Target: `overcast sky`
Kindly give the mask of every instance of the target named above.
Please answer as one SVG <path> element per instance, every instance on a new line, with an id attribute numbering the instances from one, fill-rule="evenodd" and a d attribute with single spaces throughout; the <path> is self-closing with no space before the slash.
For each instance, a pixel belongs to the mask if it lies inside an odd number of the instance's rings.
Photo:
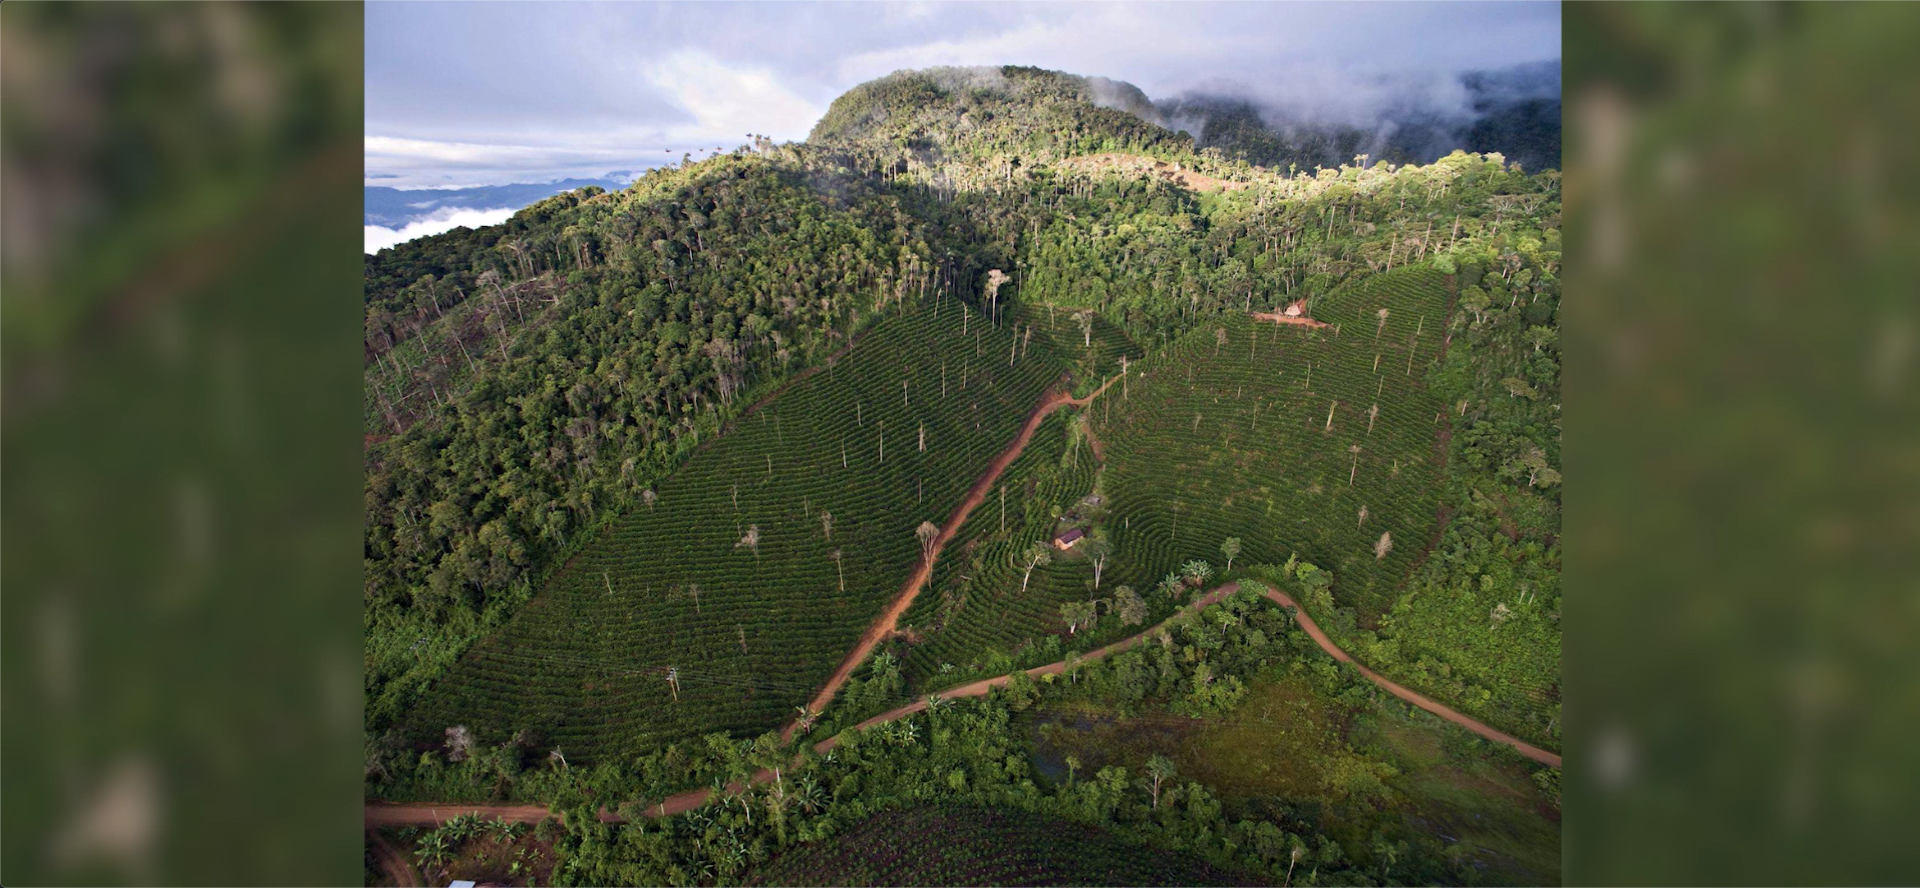
<path id="1" fill-rule="evenodd" d="M 373 2 L 366 8 L 366 183 L 407 188 L 524 182 L 645 167 L 742 144 L 750 131 L 783 140 L 801 140 L 834 98 L 856 84 L 906 67 L 1024 64 L 1131 81 L 1157 100 L 1195 88 L 1229 88 L 1310 116 L 1360 122 L 1390 104 L 1411 100 L 1441 105 L 1461 101 L 1453 73 L 1560 57 L 1560 16 L 1558 3 L 637 3 Z"/>

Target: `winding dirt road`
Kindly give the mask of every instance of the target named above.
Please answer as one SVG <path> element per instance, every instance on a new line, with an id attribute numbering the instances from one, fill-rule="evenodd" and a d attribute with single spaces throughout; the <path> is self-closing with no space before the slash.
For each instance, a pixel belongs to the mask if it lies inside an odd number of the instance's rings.
<path id="1" fill-rule="evenodd" d="M 885 611 L 875 620 L 808 706 L 812 713 L 822 713 L 853 673 L 879 643 L 895 633 L 899 619 L 911 605 L 930 578 L 932 569 L 944 547 L 959 531 L 972 511 L 983 502 L 1000 476 L 1023 451 L 1043 420 L 1055 410 L 1064 406 L 1086 407 L 1120 378 L 1117 374 L 1084 398 L 1074 399 L 1057 388 L 1050 390 L 1031 413 L 1017 436 L 976 481 L 961 502 L 940 529 L 927 554 Z M 798 718 L 781 730 L 782 740 L 790 740 L 800 724 Z"/>
<path id="2" fill-rule="evenodd" d="M 1555 767 L 1561 767 L 1561 756 L 1513 737 L 1383 677 L 1359 663 L 1336 645 L 1289 595 L 1269 587 L 1264 596 L 1287 610 L 1314 643 L 1336 660 L 1352 664 L 1364 677 L 1401 699 L 1491 741 L 1510 746 L 1528 758 Z M 369 803 L 366 810 L 367 825 L 434 824 L 456 815 L 472 812 L 513 820 L 536 821 L 550 816 L 545 808 L 526 806 L 398 805 Z M 1182 618 L 1216 604 L 1240 589 L 1235 581 L 1217 587 L 1178 610 L 1173 616 L 1145 631 L 1078 656 L 1078 663 L 1098 660 L 1130 648 L 1156 636 L 1161 629 Z M 647 817 L 669 816 L 697 808 L 708 800 L 712 790 L 698 789 L 680 793 L 645 808 Z M 1012 673 L 957 686 L 928 695 L 940 699 L 983 696 L 1012 680 Z M 856 724 L 851 730 L 864 730 L 924 711 L 929 703 L 924 699 L 895 708 Z M 1065 660 L 1024 670 L 1032 678 L 1065 672 Z M 840 744 L 838 734 L 814 744 L 815 751 L 824 752 Z M 764 768 L 753 776 L 756 783 L 772 782 L 774 775 Z M 621 818 L 604 810 L 599 814 L 602 821 L 617 822 Z"/>
<path id="3" fill-rule="evenodd" d="M 1338 661 L 1352 664 L 1364 677 L 1403 700 L 1492 741 L 1510 746 L 1528 758 L 1556 767 L 1561 767 L 1561 757 L 1491 727 L 1381 676 L 1355 660 L 1335 644 L 1291 597 L 1270 587 L 1264 595 L 1287 610 L 1315 644 Z M 1210 606 L 1239 590 L 1238 583 L 1230 582 L 1218 587 L 1183 608 L 1167 620 L 1144 632 L 1081 655 L 1078 662 L 1097 660 L 1132 647 L 1153 636 L 1162 628 L 1181 618 Z M 982 696 L 1012 679 L 1010 674 L 965 684 L 933 695 L 943 699 Z M 926 710 L 928 702 L 921 700 L 892 710 L 859 723 L 855 728 L 861 730 Z M 1034 677 L 1064 672 L 1066 663 L 1062 661 L 1026 670 L 1027 674 Z M 822 751 L 831 747 L 834 737 L 815 747 Z"/>
<path id="4" fill-rule="evenodd" d="M 894 633 L 899 619 L 925 585 L 942 548 L 957 533 L 972 510 L 980 505 L 1003 471 L 1020 455 L 1044 418 L 1062 406 L 1086 407 L 1120 378 L 1115 376 L 1084 398 L 1074 399 L 1055 388 L 1033 410 L 1015 440 L 993 461 L 944 525 L 923 561 L 882 615 L 872 624 L 812 702 L 811 711 L 822 712 L 858 666 L 882 640 Z M 1264 595 L 1288 611 L 1313 642 L 1337 661 L 1352 664 L 1364 677 L 1401 699 L 1494 742 L 1510 746 L 1528 758 L 1558 768 L 1562 757 L 1506 734 L 1379 675 L 1341 650 L 1290 596 L 1270 588 Z M 366 826 L 432 825 L 468 812 L 511 821 L 536 822 L 552 816 L 545 807 L 498 805 L 398 804 L 370 802 L 365 807 Z M 1079 656 L 1078 662 L 1097 660 L 1140 644 L 1175 621 L 1217 603 L 1238 590 L 1238 583 L 1229 582 L 1209 591 L 1150 629 Z M 712 791 L 704 788 L 679 793 L 644 807 L 647 817 L 672 816 L 705 805 Z M 976 681 L 928 695 L 942 699 L 982 696 L 1012 680 L 1010 674 Z M 860 722 L 852 730 L 863 730 L 924 711 L 929 703 L 923 698 Z M 1025 670 L 1032 677 L 1064 673 L 1065 660 Z M 822 753 L 839 745 L 838 735 L 815 743 L 815 750 Z M 752 777 L 755 783 L 771 782 L 775 775 L 764 768 Z M 603 808 L 598 819 L 617 823 L 623 818 Z M 781 730 L 782 739 L 790 740 L 798 721 Z M 729 789 L 736 792 L 744 787 L 734 783 Z"/>

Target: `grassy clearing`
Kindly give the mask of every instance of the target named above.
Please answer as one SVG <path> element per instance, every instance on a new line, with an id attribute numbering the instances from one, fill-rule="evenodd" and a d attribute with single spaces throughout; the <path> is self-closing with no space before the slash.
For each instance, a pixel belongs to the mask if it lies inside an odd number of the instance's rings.
<path id="1" fill-rule="evenodd" d="M 1328 782 L 1336 760 L 1346 755 L 1339 714 L 1299 682 L 1282 678 L 1253 683 L 1243 703 L 1231 713 L 1217 718 L 1197 718 L 1161 713 L 1122 716 L 1096 709 L 1047 713 L 1035 720 L 1039 770 L 1058 781 L 1068 778 L 1065 756 L 1072 755 L 1080 762 L 1075 769 L 1081 777 L 1113 764 L 1134 769 L 1154 754 L 1167 756 L 1185 777 L 1207 784 L 1224 797 L 1244 798 L 1274 796 L 1297 800 L 1332 801 L 1337 795 Z"/>
<path id="2" fill-rule="evenodd" d="M 1190 718 L 1154 709 L 1128 714 L 1086 704 L 1035 714 L 1030 721 L 1036 770 L 1057 784 L 1117 765 L 1137 774 L 1152 755 L 1162 755 L 1174 762 L 1183 778 L 1197 780 L 1240 809 L 1284 811 L 1310 821 L 1318 831 L 1356 845 L 1381 832 L 1441 843 L 1485 884 L 1557 884 L 1560 877 L 1560 812 L 1530 777 L 1537 768 L 1485 743 L 1457 728 L 1396 703 L 1356 706 L 1329 697 L 1309 681 L 1282 668 L 1270 670 L 1252 682 L 1240 705 L 1218 717 Z"/>
<path id="3" fill-rule="evenodd" d="M 1384 709 L 1358 719 L 1350 735 L 1356 747 L 1390 763 L 1401 773 L 1388 781 L 1398 794 L 1394 808 L 1411 829 L 1428 832 L 1461 847 L 1460 853 L 1491 882 L 1516 884 L 1557 884 L 1561 869 L 1561 830 L 1559 809 L 1530 777 L 1539 767 L 1522 762 L 1423 713 Z"/>

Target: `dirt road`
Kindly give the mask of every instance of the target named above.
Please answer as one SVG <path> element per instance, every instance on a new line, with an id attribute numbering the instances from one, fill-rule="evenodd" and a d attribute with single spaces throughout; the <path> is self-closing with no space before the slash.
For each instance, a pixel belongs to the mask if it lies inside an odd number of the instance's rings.
<path id="1" fill-rule="evenodd" d="M 885 612 L 874 622 L 810 705 L 813 712 L 823 711 L 856 668 L 880 641 L 894 633 L 898 620 L 924 586 L 943 546 L 956 534 L 971 511 L 982 503 L 996 480 L 1021 453 L 1045 417 L 1062 406 L 1086 407 L 1120 378 L 1115 376 L 1085 398 L 1073 399 L 1057 389 L 1049 392 L 1029 417 L 1016 439 L 996 458 L 942 528 L 927 556 Z M 1530 759 L 1559 768 L 1561 757 L 1486 725 L 1379 675 L 1354 659 L 1335 644 L 1290 596 L 1270 588 L 1264 596 L 1288 610 L 1313 642 L 1339 662 L 1352 663 L 1363 676 L 1395 696 L 1492 741 L 1508 745 Z M 537 822 L 551 816 L 544 806 L 367 803 L 365 810 L 366 826 L 431 825 L 468 812 L 512 821 Z M 1139 644 L 1175 620 L 1215 604 L 1238 590 L 1238 584 L 1229 582 L 1210 591 L 1151 629 L 1079 656 L 1079 662 L 1097 660 Z M 705 805 L 712 790 L 704 788 L 682 792 L 646 806 L 646 817 L 671 816 Z M 932 694 L 939 698 L 978 697 L 1011 680 L 1011 674 L 976 681 Z M 860 722 L 854 729 L 863 730 L 926 710 L 924 698 Z M 1066 662 L 1062 661 L 1025 670 L 1032 677 L 1064 673 Z M 838 736 L 815 743 L 816 751 L 824 752 L 838 745 Z M 756 783 L 770 782 L 775 776 L 764 768 L 753 776 Z M 622 818 L 602 808 L 600 820 L 617 823 Z M 798 722 L 783 728 L 782 738 L 790 740 Z"/>
<path id="2" fill-rule="evenodd" d="M 1561 756 L 1515 738 L 1383 677 L 1359 663 L 1333 642 L 1289 595 L 1269 588 L 1264 596 L 1287 609 L 1313 642 L 1336 660 L 1352 664 L 1364 677 L 1401 699 L 1487 739 L 1511 747 L 1530 759 L 1560 768 Z M 368 825 L 435 824 L 455 815 L 472 812 L 514 820 L 536 821 L 548 817 L 547 809 L 531 806 L 389 805 L 368 803 L 366 817 Z M 1180 618 L 1212 606 L 1238 590 L 1238 583 L 1229 582 L 1211 590 L 1152 628 L 1077 657 L 1079 662 L 1098 660 L 1155 637 L 1160 630 Z M 707 788 L 680 793 L 646 807 L 645 814 L 650 817 L 683 813 L 704 804 L 712 792 Z M 942 699 L 983 696 L 1012 680 L 1012 674 L 974 681 L 930 695 Z M 858 723 L 852 730 L 864 730 L 924 711 L 928 704 L 924 699 L 895 708 Z M 1065 660 L 1025 670 L 1033 678 L 1065 672 Z M 838 735 L 816 743 L 815 750 L 822 753 L 839 745 Z M 763 769 L 754 776 L 756 784 L 772 781 L 772 772 Z M 613 823 L 621 818 L 603 810 L 599 818 Z"/>
<path id="3" fill-rule="evenodd" d="M 1000 476 L 1023 451 L 1043 420 L 1055 410 L 1064 406 L 1086 407 L 1120 378 L 1117 374 L 1084 398 L 1075 399 L 1056 388 L 1049 391 L 1034 409 L 1014 440 L 973 484 L 966 496 L 943 525 L 924 558 L 885 611 L 871 625 L 809 705 L 812 713 L 822 713 L 851 675 L 879 643 L 893 634 L 900 618 L 911 605 L 928 580 L 942 549 L 958 532 L 971 512 L 983 502 Z M 798 718 L 781 730 L 782 740 L 790 740 L 799 723 Z"/>
<path id="4" fill-rule="evenodd" d="M 407 855 L 398 850 L 374 829 L 370 827 L 366 830 L 367 840 L 372 848 L 381 868 L 397 888 L 413 888 L 424 884 L 424 880 Z"/>
<path id="5" fill-rule="evenodd" d="M 1528 758 L 1556 767 L 1561 766 L 1561 757 L 1484 724 L 1383 677 L 1359 663 L 1334 643 L 1296 602 L 1283 592 L 1269 588 L 1265 596 L 1288 610 L 1312 641 L 1336 660 L 1353 664 L 1363 676 L 1395 696 L 1492 741 L 1510 746 Z M 1146 631 L 1082 655 L 1079 662 L 1096 660 L 1127 649 L 1155 635 L 1160 629 L 1173 621 L 1214 604 L 1238 590 L 1238 583 L 1226 583 L 1183 608 L 1168 620 Z M 1007 684 L 1011 674 L 974 682 L 937 693 L 940 698 L 984 696 L 993 688 Z M 856 728 L 863 729 L 895 720 L 925 710 L 928 704 L 923 700 L 903 706 L 861 722 Z M 1032 677 L 1063 673 L 1066 664 L 1062 661 L 1025 670 Z M 830 748 L 831 738 L 818 748 Z"/>
<path id="6" fill-rule="evenodd" d="M 1387 679 L 1358 662 L 1332 642 L 1305 611 L 1284 593 L 1269 588 L 1265 596 L 1291 612 L 1301 627 L 1316 644 L 1336 660 L 1352 664 L 1365 677 L 1397 697 L 1492 741 L 1510 746 L 1528 758 L 1556 767 L 1561 767 L 1562 757 L 1495 729 Z"/>
<path id="7" fill-rule="evenodd" d="M 546 819 L 550 816 L 546 807 L 498 805 L 466 805 L 455 803 L 393 804 L 369 801 L 364 808 L 364 823 L 367 828 L 410 825 L 431 825 L 465 814 L 477 814 L 483 818 L 532 823 Z"/>

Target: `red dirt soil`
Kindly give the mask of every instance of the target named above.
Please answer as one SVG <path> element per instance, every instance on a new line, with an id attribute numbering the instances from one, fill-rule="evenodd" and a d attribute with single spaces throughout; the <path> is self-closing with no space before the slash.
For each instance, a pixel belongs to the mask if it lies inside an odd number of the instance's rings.
<path id="1" fill-rule="evenodd" d="M 367 839 L 372 848 L 380 866 L 394 885 L 400 888 L 413 888 L 424 884 L 422 877 L 409 858 L 391 844 L 375 829 L 370 826 L 367 830 Z"/>
<path id="2" fill-rule="evenodd" d="M 1061 406 L 1086 407 L 1120 378 L 1117 374 L 1085 398 L 1073 399 L 1057 388 L 1044 395 L 1011 445 L 996 458 L 941 529 L 929 553 L 886 611 L 875 621 L 812 702 L 811 712 L 822 712 L 853 672 L 880 642 L 895 633 L 898 620 L 926 583 L 941 549 L 956 534 L 972 510 L 982 503 L 996 480 L 1022 452 L 1043 419 Z M 1530 759 L 1560 768 L 1562 757 L 1486 725 L 1379 675 L 1356 661 L 1333 642 L 1289 595 L 1270 588 L 1265 595 L 1288 611 L 1317 645 L 1336 660 L 1352 664 L 1364 677 L 1403 700 L 1496 743 L 1508 745 Z M 468 812 L 512 821 L 537 822 L 551 816 L 548 809 L 536 806 L 412 804 L 366 803 L 366 826 L 431 825 Z M 1155 627 L 1079 656 L 1079 662 L 1097 660 L 1135 646 L 1174 621 L 1212 605 L 1238 590 L 1238 584 L 1229 582 L 1201 596 Z M 702 806 L 712 793 L 703 787 L 676 794 L 644 808 L 648 817 L 671 816 Z M 1009 682 L 1012 674 L 977 681 L 927 695 L 931 698 L 977 697 Z M 850 730 L 863 730 L 926 710 L 925 698 L 862 721 Z M 1063 661 L 1025 670 L 1032 677 L 1064 673 L 1067 664 Z M 814 744 L 815 751 L 823 752 L 839 745 L 839 735 Z M 753 776 L 754 783 L 772 782 L 776 775 L 764 768 Z M 603 822 L 620 822 L 622 818 L 603 808 L 598 815 Z M 782 739 L 790 741 L 798 720 L 782 730 Z M 728 788 L 735 793 L 743 788 L 737 782 Z"/>
<path id="3" fill-rule="evenodd" d="M 1251 315 L 1255 320 L 1267 321 L 1282 325 L 1293 325 L 1314 328 L 1327 328 L 1331 325 L 1304 316 L 1298 317 L 1288 316 L 1279 311 L 1255 313 Z"/>
<path id="4" fill-rule="evenodd" d="M 1287 610 L 1316 645 L 1338 661 L 1352 664 L 1365 678 L 1403 700 L 1489 740 L 1509 746 L 1530 759 L 1558 768 L 1562 763 L 1561 756 L 1515 738 L 1380 676 L 1337 647 L 1315 622 L 1288 594 L 1270 588 L 1264 595 Z M 369 803 L 366 808 L 367 825 L 433 824 L 469 812 L 531 822 L 549 817 L 547 809 L 531 806 L 396 805 Z M 1177 611 L 1171 618 L 1143 632 L 1079 656 L 1079 663 L 1097 660 L 1128 649 L 1154 637 L 1170 623 L 1209 607 L 1239 590 L 1238 583 L 1230 582 L 1219 586 Z M 711 792 L 708 788 L 679 793 L 644 809 L 648 817 L 671 816 L 704 805 Z M 927 695 L 939 699 L 982 696 L 1012 680 L 1010 674 L 976 681 Z M 869 718 L 848 730 L 864 730 L 924 711 L 928 705 L 925 698 Z M 1065 672 L 1065 660 L 1025 670 L 1033 678 Z M 822 753 L 839 745 L 840 734 L 816 743 L 813 749 Z M 764 768 L 753 776 L 756 783 L 772 782 L 774 775 Z M 621 818 L 603 809 L 599 816 L 602 821 L 618 822 Z M 735 783 L 730 790 L 738 792 L 742 787 Z"/>
<path id="5" fill-rule="evenodd" d="M 926 556 L 887 609 L 869 628 L 807 708 L 814 713 L 822 713 L 854 671 L 881 642 L 894 634 L 899 618 L 908 609 L 930 577 L 933 567 L 945 545 L 956 535 L 970 513 L 984 501 L 998 478 L 1022 452 L 1042 421 L 1055 410 L 1063 406 L 1086 407 L 1120 378 L 1115 375 L 1086 397 L 1076 400 L 1057 388 L 1048 392 L 1034 409 L 1014 441 L 997 457 L 971 487 L 967 495 L 940 529 Z M 790 740 L 798 725 L 798 718 L 781 730 L 782 740 Z"/>

